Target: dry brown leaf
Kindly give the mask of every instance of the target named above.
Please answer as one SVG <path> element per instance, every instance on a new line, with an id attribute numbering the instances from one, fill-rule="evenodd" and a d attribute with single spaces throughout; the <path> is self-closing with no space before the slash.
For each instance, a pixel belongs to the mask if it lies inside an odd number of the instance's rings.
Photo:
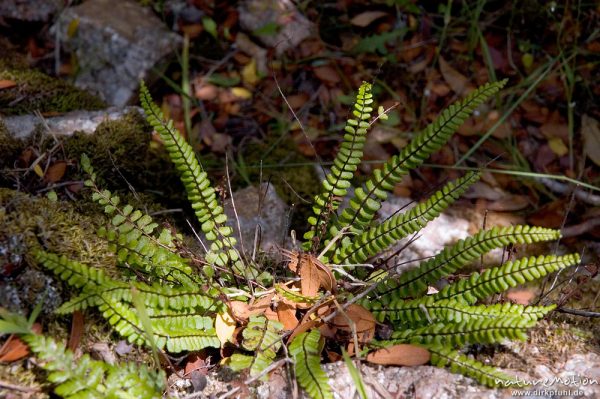
<path id="1" fill-rule="evenodd" d="M 469 79 L 455 69 L 447 62 L 441 57 L 439 58 L 440 66 L 440 71 L 444 79 L 456 94 L 459 95 L 467 94 L 475 88 L 469 83 Z"/>
<path id="2" fill-rule="evenodd" d="M 254 300 L 250 304 L 248 316 L 249 317 L 262 314 L 269 310 L 271 305 L 272 299 L 275 294 L 276 293 L 272 292 L 267 295 Z"/>
<path id="3" fill-rule="evenodd" d="M 487 205 L 487 209 L 492 211 L 505 212 L 516 211 L 521 210 L 527 208 L 530 204 L 529 197 L 522 195 L 510 195 L 492 202 Z"/>
<path id="4" fill-rule="evenodd" d="M 291 95 L 287 97 L 286 98 L 289 104 L 292 109 L 297 110 L 300 108 L 308 101 L 309 97 L 307 93 L 298 93 L 300 94 Z"/>
<path id="5" fill-rule="evenodd" d="M 29 349 L 27 345 L 21 339 L 14 335 L 11 335 L 0 349 L 0 362 L 12 362 L 21 359 L 25 357 L 29 354 Z M 42 329 L 41 324 L 37 323 L 32 326 L 32 331 L 37 334 L 40 334 Z"/>
<path id="6" fill-rule="evenodd" d="M 76 310 L 78 311 L 73 312 L 71 330 L 68 343 L 67 348 L 74 352 L 78 346 L 81 340 L 81 337 L 83 333 L 84 325 L 84 317 L 82 311 Z"/>
<path id="7" fill-rule="evenodd" d="M 368 354 L 366 360 L 371 363 L 383 365 L 414 366 L 426 364 L 430 359 L 430 353 L 424 348 L 407 344 L 398 344 L 372 352 Z"/>
<path id="8" fill-rule="evenodd" d="M 217 98 L 219 91 L 218 87 L 214 85 L 207 83 L 197 82 L 199 83 L 194 84 L 194 96 L 200 100 L 211 101 Z"/>
<path id="9" fill-rule="evenodd" d="M 371 24 L 375 20 L 388 15 L 386 12 L 380 11 L 367 11 L 359 14 L 353 17 L 350 21 L 351 24 L 357 26 L 361 27 L 365 27 Z"/>
<path id="10" fill-rule="evenodd" d="M 506 296 L 511 302 L 518 304 L 525 305 L 530 305 L 531 301 L 535 296 L 535 292 L 533 290 L 525 289 L 520 289 L 518 290 L 512 290 L 507 293 Z"/>
<path id="11" fill-rule="evenodd" d="M 215 330 L 216 334 L 222 345 L 228 342 L 233 335 L 236 328 L 236 323 L 234 319 L 230 314 L 229 311 L 225 311 L 225 312 L 217 314 L 215 322 Z"/>
<path id="12" fill-rule="evenodd" d="M 584 151 L 588 158 L 593 161 L 596 165 L 600 166 L 600 125 L 599 121 L 585 114 L 582 116 L 581 125 L 582 125 L 581 130 L 584 142 Z"/>
<path id="13" fill-rule="evenodd" d="M 283 325 L 285 330 L 292 330 L 298 326 L 299 322 L 296 316 L 296 307 L 290 304 L 283 302 L 279 302 L 277 309 L 277 313 L 279 320 Z"/>
<path id="14" fill-rule="evenodd" d="M 371 312 L 359 305 L 355 304 L 352 304 L 344 310 L 344 313 L 340 312 L 333 318 L 332 324 L 336 327 L 344 331 L 351 332 L 353 331 L 350 320 L 354 323 L 354 328 L 357 333 L 374 332 L 376 323 L 375 319 Z"/>
<path id="15" fill-rule="evenodd" d="M 305 322 L 304 321 L 299 324 L 288 338 L 288 343 L 292 341 L 294 337 L 315 327 L 320 326 L 318 325 L 322 323 L 322 321 L 318 320 L 309 320 Z"/>
<path id="16" fill-rule="evenodd" d="M 288 267 L 292 272 L 297 273 L 298 273 L 299 254 L 295 251 L 288 251 L 284 249 L 283 251 L 282 249 L 282 253 L 288 260 Z"/>
<path id="17" fill-rule="evenodd" d="M 12 334 L 0 349 L 0 362 L 12 362 L 26 357 L 29 353 L 29 348 L 21 339 Z"/>
<path id="18" fill-rule="evenodd" d="M 556 138 L 560 138 L 564 140 L 568 140 L 568 125 L 564 123 L 547 122 L 543 124 L 540 128 L 540 132 L 548 139 Z"/>
<path id="19" fill-rule="evenodd" d="M 16 86 L 16 82 L 11 80 L 0 80 L 0 90 L 5 89 L 11 88 Z"/>
<path id="20" fill-rule="evenodd" d="M 322 66 L 314 67 L 313 70 L 316 76 L 322 81 L 328 83 L 335 84 L 340 83 L 341 79 L 337 72 L 333 67 L 326 65 Z"/>
<path id="21" fill-rule="evenodd" d="M 205 359 L 201 357 L 198 353 L 193 353 L 188 356 L 184 371 L 184 376 L 188 376 L 193 371 L 199 371 L 206 376 L 208 368 Z"/>
<path id="22" fill-rule="evenodd" d="M 248 320 L 250 316 L 250 306 L 248 303 L 240 301 L 230 301 L 228 305 L 234 318 L 244 321 Z"/>
<path id="23" fill-rule="evenodd" d="M 66 170 L 67 165 L 65 161 L 56 161 L 48 168 L 44 176 L 44 181 L 48 183 L 55 183 L 61 180 Z"/>
<path id="24" fill-rule="evenodd" d="M 316 264 L 306 257 L 302 256 L 300 260 L 299 270 L 298 273 L 300 277 L 301 291 L 302 295 L 310 297 L 316 296 L 319 290 L 320 286 L 320 275 L 318 270 Z"/>

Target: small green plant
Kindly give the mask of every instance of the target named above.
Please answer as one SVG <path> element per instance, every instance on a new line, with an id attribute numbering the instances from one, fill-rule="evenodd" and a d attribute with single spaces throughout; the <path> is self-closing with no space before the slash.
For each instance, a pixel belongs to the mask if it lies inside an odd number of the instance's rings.
<path id="1" fill-rule="evenodd" d="M 250 377 L 261 378 L 281 352 L 292 359 L 297 380 L 312 398 L 333 398 L 325 373 L 321 368 L 321 353 L 327 338 L 342 351 L 347 347 L 359 357 L 396 344 L 416 345 L 429 350 L 432 364 L 465 374 L 490 387 L 511 380 L 510 376 L 474 360 L 459 352 L 468 344 L 501 342 L 507 339 L 526 339 L 526 330 L 554 306 L 525 306 L 507 303 L 481 304 L 491 295 L 579 263 L 578 255 L 528 257 L 508 262 L 454 282 L 432 296 L 427 294 L 429 286 L 465 267 L 493 248 L 558 239 L 559 231 L 529 226 L 490 228 L 451 246 L 402 275 L 392 268 L 379 268 L 369 274 L 355 265 L 364 264 L 401 239 L 415 233 L 446 209 L 480 177 L 475 171 L 449 183 L 411 209 L 379 222 L 377 212 L 395 184 L 442 146 L 479 105 L 498 92 L 507 83 L 503 81 L 482 86 L 441 113 L 439 117 L 416 136 L 401 152 L 390 159 L 361 187 L 356 188 L 346 208 L 339 209 L 362 158 L 366 135 L 373 122 L 374 103 L 369 82 L 360 85 L 351 117 L 344 128 L 344 140 L 315 200 L 309 222 L 312 227 L 304 236 L 303 252 L 287 252 L 289 273 L 272 276 L 236 249 L 236 242 L 216 193 L 191 147 L 154 104 L 145 85 L 141 85 L 141 102 L 148 120 L 161 137 L 169 155 L 179 173 L 205 239 L 206 252 L 200 263 L 180 255 L 178 238 L 131 205 L 121 205 L 118 196 L 97 186 L 96 175 L 87 157 L 83 156 L 80 164 L 90 177 L 85 184 L 112 222 L 98 233 L 110 242 L 118 263 L 145 277 L 143 281 L 131 277 L 113 278 L 98 269 L 39 249 L 36 255 L 39 262 L 81 293 L 60 307 L 59 314 L 95 306 L 122 337 L 139 344 L 149 344 L 148 329 L 155 347 L 173 352 L 191 351 L 228 345 L 235 326 L 244 328 L 235 354 L 225 361 L 235 370 L 249 369 Z M 374 340 L 376 320 L 391 327 L 392 333 L 386 340 Z M 151 328 L 145 328 L 136 310 L 132 291 L 145 307 Z M 329 336 L 322 335 L 318 328 L 328 326 Z"/>
<path id="2" fill-rule="evenodd" d="M 61 344 L 52 339 L 32 332 L 32 320 L 27 320 L 22 316 L 8 312 L 0 308 L 0 334 L 16 334 L 25 342 L 41 362 L 42 368 L 48 372 L 47 381 L 55 385 L 54 392 L 58 395 L 65 398 L 154 398 L 159 399 L 164 388 L 166 379 L 163 370 L 156 372 L 143 365 L 128 363 L 111 365 L 101 361 L 91 359 L 89 355 L 85 354 L 78 358 Z"/>

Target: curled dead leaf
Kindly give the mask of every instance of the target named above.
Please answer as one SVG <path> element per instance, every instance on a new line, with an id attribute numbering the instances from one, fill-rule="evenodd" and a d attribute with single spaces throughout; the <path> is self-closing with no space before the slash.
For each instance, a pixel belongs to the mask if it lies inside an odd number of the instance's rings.
<path id="1" fill-rule="evenodd" d="M 398 344 L 372 352 L 368 354 L 366 360 L 371 363 L 383 365 L 410 366 L 414 366 L 426 364 L 430 359 L 430 354 L 428 350 L 418 346 L 407 344 Z"/>

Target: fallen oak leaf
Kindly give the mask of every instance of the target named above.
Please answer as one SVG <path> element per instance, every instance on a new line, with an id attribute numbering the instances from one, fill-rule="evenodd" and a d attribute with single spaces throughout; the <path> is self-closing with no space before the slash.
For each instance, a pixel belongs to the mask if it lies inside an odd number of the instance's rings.
<path id="1" fill-rule="evenodd" d="M 423 347 L 407 344 L 399 344 L 377 350 L 368 354 L 366 358 L 367 361 L 374 364 L 404 366 L 414 366 L 426 364 L 430 359 L 431 356 L 429 351 Z"/>

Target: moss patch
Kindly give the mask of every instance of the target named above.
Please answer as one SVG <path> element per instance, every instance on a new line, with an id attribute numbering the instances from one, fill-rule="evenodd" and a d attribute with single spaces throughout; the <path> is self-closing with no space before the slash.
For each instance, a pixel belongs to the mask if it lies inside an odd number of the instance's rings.
<path id="1" fill-rule="evenodd" d="M 97 97 L 62 80 L 47 75 L 39 71 L 29 68 L 23 57 L 15 53 L 6 42 L 2 40 L 0 47 L 0 80 L 10 80 L 15 82 L 16 86 L 0 90 L 0 114 L 11 115 L 26 114 L 38 110 L 43 113 L 61 113 L 76 110 L 87 109 L 92 110 L 105 108 L 106 104 Z"/>

